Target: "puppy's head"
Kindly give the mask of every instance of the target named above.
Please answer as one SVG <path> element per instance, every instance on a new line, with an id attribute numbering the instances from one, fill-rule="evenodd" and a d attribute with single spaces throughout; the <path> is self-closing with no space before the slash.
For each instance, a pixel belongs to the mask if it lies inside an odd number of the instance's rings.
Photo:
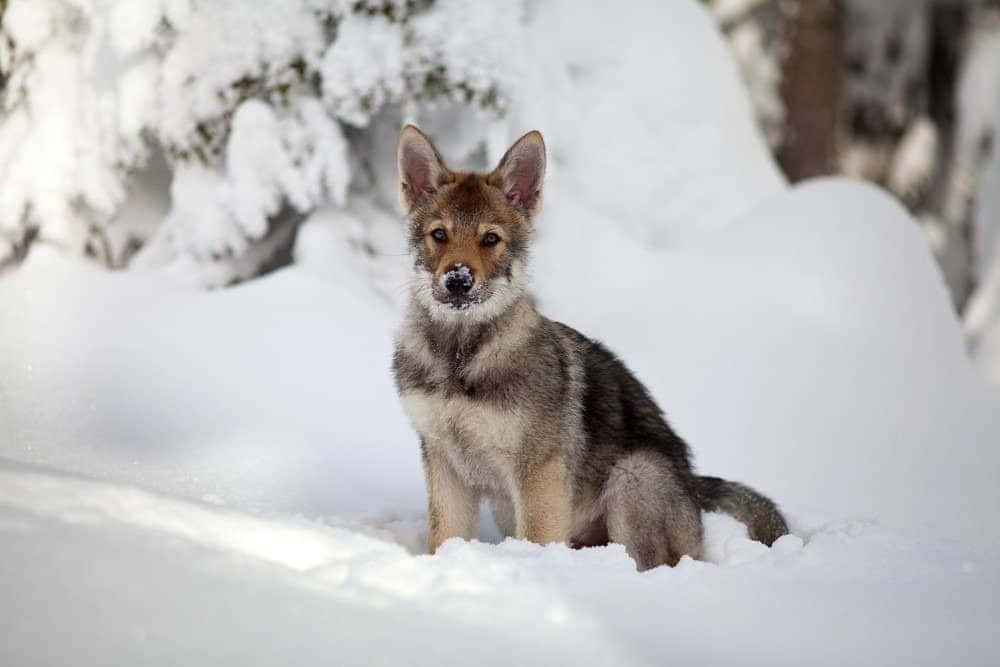
<path id="1" fill-rule="evenodd" d="M 435 318 L 450 321 L 486 321 L 501 313 L 523 293 L 526 255 L 532 219 L 540 208 L 542 183 L 546 162 L 544 142 L 537 130 L 524 135 L 509 149 L 491 173 L 470 173 L 454 171 L 447 167 L 428 138 L 414 126 L 408 125 L 402 131 L 398 146 L 399 196 L 409 222 L 409 241 L 416 277 L 414 294 Z"/>

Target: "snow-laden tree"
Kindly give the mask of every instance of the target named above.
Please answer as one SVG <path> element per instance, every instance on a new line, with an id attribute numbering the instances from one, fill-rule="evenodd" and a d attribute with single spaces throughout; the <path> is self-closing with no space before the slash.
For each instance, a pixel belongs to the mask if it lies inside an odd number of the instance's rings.
<path id="1" fill-rule="evenodd" d="M 958 89 L 958 126 L 954 158 L 944 210 L 944 219 L 953 226 L 968 220 L 972 249 L 972 271 L 975 287 L 965 311 L 964 324 L 973 351 L 994 381 L 1000 379 L 1000 2 L 983 8 L 971 38 Z"/>
<path id="2" fill-rule="evenodd" d="M 771 148 L 778 148 L 784 139 L 786 109 L 781 96 L 781 78 L 782 52 L 785 47 L 784 18 L 781 4 L 775 0 L 702 0 L 725 34 L 742 74 L 759 124 Z"/>
<path id="3" fill-rule="evenodd" d="M 367 127 L 386 107 L 411 110 L 445 100 L 497 115 L 504 112 L 503 48 L 517 26 L 521 5 L 483 5 L 469 0 L 153 0 L 9 0 L 0 31 L 0 72 L 5 79 L 0 122 L 0 264 L 23 254 L 32 242 L 48 242 L 120 267 L 141 243 L 148 263 L 172 262 L 200 282 L 217 286 L 254 275 L 288 245 L 302 216 L 320 205 L 344 206 L 351 186 L 363 178 Z M 138 173 L 162 154 L 170 170 L 170 213 L 150 230 L 118 214 Z"/>
<path id="4" fill-rule="evenodd" d="M 788 177 L 794 181 L 817 174 L 838 172 L 876 182 L 894 193 L 918 217 L 945 276 L 957 310 L 963 314 L 990 267 L 992 216 L 983 210 L 992 210 L 991 163 L 997 73 L 991 59 L 1000 2 L 993 0 L 704 0 L 725 32 L 747 83 L 758 117 Z"/>

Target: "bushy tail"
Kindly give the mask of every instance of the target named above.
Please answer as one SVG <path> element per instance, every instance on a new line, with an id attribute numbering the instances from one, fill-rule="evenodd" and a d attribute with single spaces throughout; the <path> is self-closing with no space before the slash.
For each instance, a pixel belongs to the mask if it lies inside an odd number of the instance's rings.
<path id="1" fill-rule="evenodd" d="M 747 526 L 750 538 L 770 546 L 776 539 L 789 532 L 786 521 L 773 501 L 748 486 L 716 477 L 706 476 L 696 476 L 696 482 L 700 505 L 705 511 L 719 511 L 730 515 Z"/>

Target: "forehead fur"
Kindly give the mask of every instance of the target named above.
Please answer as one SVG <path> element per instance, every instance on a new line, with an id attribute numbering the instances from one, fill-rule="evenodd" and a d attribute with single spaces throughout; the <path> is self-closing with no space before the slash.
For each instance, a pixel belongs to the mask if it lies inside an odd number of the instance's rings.
<path id="1" fill-rule="evenodd" d="M 489 174 L 461 173 L 454 174 L 454 180 L 440 188 L 435 197 L 412 211 L 412 219 L 419 224 L 435 219 L 447 218 L 458 226 L 473 226 L 485 222 L 492 222 L 502 225 L 515 225 L 527 222 L 520 213 L 510 207 L 500 189 L 489 183 Z"/>

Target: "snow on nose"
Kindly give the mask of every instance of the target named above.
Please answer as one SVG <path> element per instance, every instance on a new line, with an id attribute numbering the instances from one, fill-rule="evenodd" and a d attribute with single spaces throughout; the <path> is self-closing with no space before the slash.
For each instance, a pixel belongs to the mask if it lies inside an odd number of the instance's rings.
<path id="1" fill-rule="evenodd" d="M 443 279 L 444 286 L 448 292 L 454 295 L 461 295 L 469 292 L 474 284 L 474 278 L 469 268 L 463 265 L 455 265 L 457 266 L 444 274 Z"/>

